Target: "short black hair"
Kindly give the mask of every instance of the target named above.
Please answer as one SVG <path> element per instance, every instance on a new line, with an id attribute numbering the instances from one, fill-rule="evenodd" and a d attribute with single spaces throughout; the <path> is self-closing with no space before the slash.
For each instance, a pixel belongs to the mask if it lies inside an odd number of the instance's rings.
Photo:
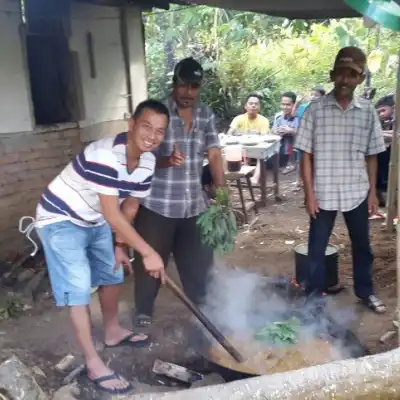
<path id="1" fill-rule="evenodd" d="M 255 93 L 250 93 L 246 98 L 245 104 L 246 103 L 248 102 L 250 98 L 254 97 L 257 98 L 260 102 L 261 104 L 262 98 L 259 94 Z"/>
<path id="2" fill-rule="evenodd" d="M 320 87 L 314 87 L 313 86 L 312 91 L 320 93 L 321 96 L 325 96 L 326 92 L 324 88 Z"/>
<path id="3" fill-rule="evenodd" d="M 377 108 L 385 106 L 390 107 L 394 107 L 395 105 L 395 100 L 393 95 L 388 95 L 383 97 L 378 100 L 375 106 Z"/>
<path id="4" fill-rule="evenodd" d="M 132 116 L 132 118 L 136 119 L 140 117 L 144 110 L 148 109 L 154 111 L 155 113 L 162 114 L 166 116 L 169 124 L 170 120 L 170 115 L 167 107 L 161 102 L 157 100 L 153 99 L 148 99 L 138 104 Z"/>
<path id="5" fill-rule="evenodd" d="M 281 98 L 286 97 L 291 99 L 293 103 L 295 103 L 297 98 L 297 96 L 294 92 L 290 91 L 283 93 L 281 97 Z"/>

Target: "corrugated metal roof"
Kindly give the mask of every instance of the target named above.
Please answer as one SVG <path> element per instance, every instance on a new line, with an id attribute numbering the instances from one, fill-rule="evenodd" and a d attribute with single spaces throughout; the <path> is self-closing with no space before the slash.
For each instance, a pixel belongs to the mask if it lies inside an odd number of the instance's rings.
<path id="1" fill-rule="evenodd" d="M 335 18 L 354 17 L 360 15 L 348 6 L 343 0 L 192 0 L 187 3 L 194 4 L 213 6 L 221 8 L 256 12 L 276 16 L 284 17 L 290 19 L 316 19 Z"/>
<path id="2" fill-rule="evenodd" d="M 359 16 L 358 13 L 345 4 L 344 0 L 75 0 L 73 1 L 84 2 L 101 5 L 118 6 L 133 4 L 139 4 L 148 8 L 154 7 L 167 8 L 169 3 L 192 5 L 205 5 L 228 9 L 249 11 L 293 19 L 316 19 L 339 18 Z"/>

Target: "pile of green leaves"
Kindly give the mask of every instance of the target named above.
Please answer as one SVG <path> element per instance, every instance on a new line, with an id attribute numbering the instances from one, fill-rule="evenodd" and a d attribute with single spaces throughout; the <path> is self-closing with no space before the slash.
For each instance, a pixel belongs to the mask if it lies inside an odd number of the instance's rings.
<path id="1" fill-rule="evenodd" d="M 236 217 L 230 205 L 229 198 L 229 194 L 226 189 L 218 188 L 216 191 L 216 198 L 214 203 L 203 213 L 198 217 L 197 222 L 201 232 L 202 242 L 206 245 L 211 247 L 218 256 L 221 256 L 232 251 L 234 247 L 237 233 Z"/>
<path id="2" fill-rule="evenodd" d="M 264 327 L 256 333 L 255 338 L 260 341 L 263 341 L 274 344 L 292 345 L 297 343 L 298 332 L 300 327 L 300 321 L 296 318 L 293 317 L 288 320 L 283 322 L 276 322 L 268 325 Z"/>

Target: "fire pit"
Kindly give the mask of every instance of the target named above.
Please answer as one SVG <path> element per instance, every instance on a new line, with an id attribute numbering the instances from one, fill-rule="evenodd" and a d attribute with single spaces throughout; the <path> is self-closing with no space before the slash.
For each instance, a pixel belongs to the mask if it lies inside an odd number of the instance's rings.
<path id="1" fill-rule="evenodd" d="M 324 364 L 333 361 L 364 356 L 367 352 L 353 332 L 334 320 L 328 313 L 325 308 L 320 309 L 304 295 L 301 289 L 292 285 L 288 279 L 282 278 L 263 278 L 252 293 L 252 300 L 247 304 L 250 311 L 248 329 L 238 331 L 222 322 L 219 327 L 244 355 L 249 360 L 241 364 L 235 362 L 218 343 L 213 340 L 202 330 L 197 327 L 195 333 L 198 353 L 208 362 L 211 369 L 219 374 L 227 381 L 231 381 L 250 377 L 294 370 L 310 366 Z M 274 343 L 270 340 L 260 341 L 256 339 L 256 334 L 264 326 L 273 325 L 280 321 L 288 321 L 293 320 L 298 321 L 298 341 L 291 343 Z M 264 321 L 262 314 L 269 302 L 273 308 L 265 316 Z M 218 326 L 218 321 L 214 319 Z"/>

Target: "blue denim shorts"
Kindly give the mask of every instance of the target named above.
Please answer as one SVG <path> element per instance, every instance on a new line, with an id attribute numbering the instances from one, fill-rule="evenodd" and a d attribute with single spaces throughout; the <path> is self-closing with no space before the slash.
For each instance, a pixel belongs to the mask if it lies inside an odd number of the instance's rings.
<path id="1" fill-rule="evenodd" d="M 81 227 L 69 221 L 61 221 L 37 229 L 44 251 L 54 298 L 57 306 L 69 306 L 86 305 L 90 304 L 91 287 L 119 284 L 123 282 L 124 276 L 122 267 L 115 271 L 115 260 L 111 227 L 106 223 L 100 226 L 88 227 Z"/>

